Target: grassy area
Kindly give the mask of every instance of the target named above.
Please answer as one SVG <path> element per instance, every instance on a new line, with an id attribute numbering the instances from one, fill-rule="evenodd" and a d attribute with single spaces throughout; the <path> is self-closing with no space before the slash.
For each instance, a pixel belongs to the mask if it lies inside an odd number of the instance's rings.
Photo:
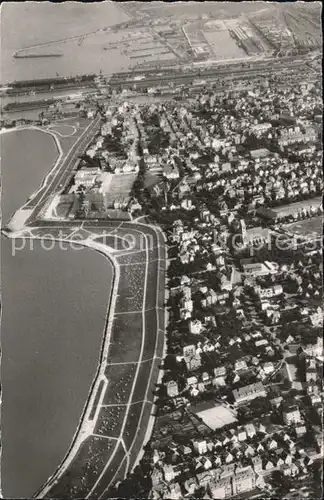
<path id="1" fill-rule="evenodd" d="M 145 361 L 140 364 L 133 395 L 133 401 L 136 402 L 141 401 L 143 400 L 145 396 L 145 391 L 144 393 L 143 388 L 145 388 L 150 377 L 152 361 Z"/>
<path id="2" fill-rule="evenodd" d="M 120 313 L 122 312 L 137 311 L 141 311 L 142 309 L 144 297 L 144 284 L 146 268 L 146 264 L 135 264 L 130 266 L 124 266 L 120 267 L 120 277 L 116 307 L 116 312 Z"/>
<path id="3" fill-rule="evenodd" d="M 308 219 L 301 221 L 288 225 L 288 229 L 297 235 L 306 237 L 315 234 L 319 236 L 322 234 L 323 228 L 323 217 L 319 216 L 320 217 L 315 217 L 311 219 Z"/>
<path id="4" fill-rule="evenodd" d="M 121 432 L 122 428 L 123 420 L 125 416 L 126 408 L 125 406 L 120 406 L 117 405 L 113 406 L 101 407 L 100 412 L 95 428 L 95 434 L 99 434 L 105 436 L 114 437 L 118 438 Z"/>
<path id="5" fill-rule="evenodd" d="M 312 207 L 316 208 L 321 205 L 322 201 L 322 197 L 315 197 L 315 198 L 304 200 L 298 202 L 292 203 L 288 205 L 284 205 L 272 208 L 273 211 L 277 212 L 278 216 L 282 217 L 296 213 L 303 209 L 303 208 L 308 209 Z"/>
<path id="6" fill-rule="evenodd" d="M 56 129 L 64 135 L 64 133 L 61 127 L 63 127 L 67 130 L 72 131 L 71 127 L 64 127 L 64 125 L 71 125 L 76 127 L 76 131 L 74 135 L 69 137 L 64 137 L 58 136 L 58 138 L 62 148 L 64 154 L 68 154 L 67 153 L 91 122 L 91 119 L 79 118 L 75 118 L 68 120 L 60 120 L 53 123 L 54 127 L 50 128 L 49 131 L 56 131 Z M 69 133 L 71 132 L 64 132 Z"/>
<path id="7" fill-rule="evenodd" d="M 136 435 L 136 439 L 130 455 L 130 468 L 133 467 L 133 466 L 144 443 L 144 439 L 146 434 L 147 428 L 147 423 L 152 412 L 152 405 L 149 403 L 145 403 L 142 416 L 142 422 L 145 422 L 146 425 L 140 425 Z"/>
<path id="8" fill-rule="evenodd" d="M 155 309 L 151 309 L 145 313 L 146 334 L 144 347 L 143 352 L 143 360 L 149 359 L 153 357 L 155 352 L 156 337 L 157 323 L 157 313 Z"/>
<path id="9" fill-rule="evenodd" d="M 122 461 L 125 456 L 124 450 L 121 444 L 119 444 L 116 452 L 112 460 L 101 478 L 100 482 L 91 495 L 92 500 L 98 499 L 103 494 L 107 487 L 113 479 Z"/>
<path id="10" fill-rule="evenodd" d="M 137 426 L 141 415 L 142 407 L 143 403 L 138 403 L 131 406 L 130 409 L 128 416 L 127 422 L 125 428 L 124 434 L 123 435 L 125 444 L 127 449 L 129 449 L 136 435 L 137 430 Z"/>
<path id="11" fill-rule="evenodd" d="M 110 404 L 127 403 L 129 398 L 130 391 L 133 383 L 137 365 L 135 364 L 124 364 L 120 365 L 108 365 L 106 369 L 105 374 L 108 380 L 108 386 L 102 404 Z"/>
<path id="12" fill-rule="evenodd" d="M 86 498 L 86 496 L 97 480 L 99 475 L 103 470 L 116 445 L 116 441 L 98 437 L 90 436 L 84 442 L 78 451 L 77 455 L 68 469 L 62 476 L 57 484 L 53 486 L 45 497 L 51 499 L 55 498 L 68 500 L 72 498 Z"/>
<path id="13" fill-rule="evenodd" d="M 142 263 L 142 264 L 146 262 L 146 252 L 144 251 L 140 251 L 135 253 L 129 254 L 130 255 L 117 256 L 117 260 L 120 265 L 124 265 L 138 263 Z"/>
<path id="14" fill-rule="evenodd" d="M 118 236 L 114 235 L 104 235 L 94 239 L 94 241 L 108 246 L 114 249 L 115 250 L 128 250 L 130 245 L 130 242 Z"/>
<path id="15" fill-rule="evenodd" d="M 137 361 L 140 355 L 142 334 L 142 312 L 116 316 L 114 317 L 113 329 L 108 359 L 111 362 L 125 363 L 128 362 Z"/>

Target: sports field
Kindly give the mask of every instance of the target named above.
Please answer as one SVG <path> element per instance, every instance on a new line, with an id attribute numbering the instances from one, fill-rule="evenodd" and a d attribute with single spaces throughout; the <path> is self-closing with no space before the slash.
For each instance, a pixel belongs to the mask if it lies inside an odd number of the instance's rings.
<path id="1" fill-rule="evenodd" d="M 202 419 L 205 424 L 209 427 L 214 430 L 221 428 L 236 421 L 236 417 L 235 412 L 224 406 L 218 405 L 198 412 L 195 414 Z"/>
<path id="2" fill-rule="evenodd" d="M 308 237 L 313 236 L 320 237 L 323 232 L 323 216 L 319 216 L 311 219 L 308 219 L 291 224 L 286 227 L 295 234 L 302 237 Z"/>

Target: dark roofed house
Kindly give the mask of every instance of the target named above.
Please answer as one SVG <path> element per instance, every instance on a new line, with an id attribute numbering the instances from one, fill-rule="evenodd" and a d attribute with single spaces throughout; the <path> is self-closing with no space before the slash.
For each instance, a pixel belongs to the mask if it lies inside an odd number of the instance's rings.
<path id="1" fill-rule="evenodd" d="M 256 215 L 260 217 L 269 221 L 275 222 L 278 216 L 277 212 L 269 208 L 263 206 L 256 209 Z"/>

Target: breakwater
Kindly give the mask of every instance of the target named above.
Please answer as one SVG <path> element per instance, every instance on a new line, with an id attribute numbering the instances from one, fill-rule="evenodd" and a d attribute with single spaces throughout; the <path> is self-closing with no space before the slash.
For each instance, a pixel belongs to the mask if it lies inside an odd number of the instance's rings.
<path id="1" fill-rule="evenodd" d="M 50 54 L 14 54 L 13 58 L 18 59 L 37 58 L 49 58 L 53 57 L 55 58 L 59 57 L 63 57 L 63 54 L 59 53 L 56 54 L 54 53 Z"/>

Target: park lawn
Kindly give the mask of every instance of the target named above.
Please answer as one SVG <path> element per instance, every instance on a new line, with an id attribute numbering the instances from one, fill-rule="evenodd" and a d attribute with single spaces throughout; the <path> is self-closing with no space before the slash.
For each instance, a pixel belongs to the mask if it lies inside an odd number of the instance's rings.
<path id="1" fill-rule="evenodd" d="M 108 363 L 122 363 L 135 362 L 139 360 L 141 350 L 142 336 L 143 335 L 142 331 L 143 327 L 142 322 L 142 312 L 137 312 L 135 313 L 115 315 L 113 321 L 111 340 L 111 344 L 109 348 L 108 359 Z"/>
<path id="2" fill-rule="evenodd" d="M 129 397 L 131 389 L 133 384 L 137 366 L 135 362 L 134 364 L 129 364 L 109 365 L 106 367 L 105 374 L 108 380 L 108 384 L 102 404 L 123 404 L 128 402 Z"/>
<path id="3" fill-rule="evenodd" d="M 97 422 L 95 428 L 94 433 L 105 436 L 118 438 L 120 435 L 125 414 L 126 410 L 126 406 L 121 406 L 116 405 L 112 406 L 101 406 Z"/>
<path id="4" fill-rule="evenodd" d="M 117 313 L 133 311 L 141 311 L 143 307 L 144 290 L 144 286 L 146 275 L 146 264 L 135 264 L 131 266 L 120 266 L 120 277 L 118 289 L 118 294 L 115 312 Z"/>
<path id="5" fill-rule="evenodd" d="M 55 498 L 65 500 L 69 500 L 72 498 L 85 498 L 89 491 L 94 485 L 114 450 L 116 445 L 116 441 L 104 438 L 100 438 L 93 436 L 89 436 L 82 444 L 72 462 L 56 484 L 52 487 L 45 497 L 49 499 Z"/>

